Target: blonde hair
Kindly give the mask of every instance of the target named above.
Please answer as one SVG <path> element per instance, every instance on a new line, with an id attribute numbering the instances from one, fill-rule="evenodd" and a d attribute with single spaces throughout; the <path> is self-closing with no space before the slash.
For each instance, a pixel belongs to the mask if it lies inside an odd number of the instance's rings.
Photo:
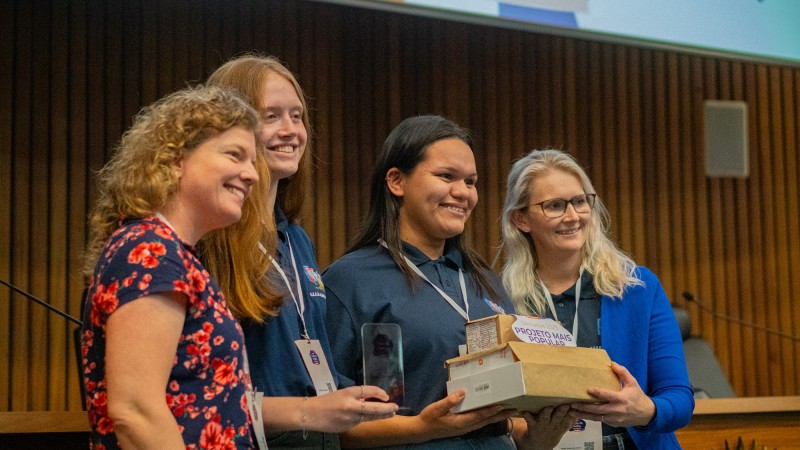
<path id="1" fill-rule="evenodd" d="M 171 94 L 144 108 L 136 115 L 132 126 L 124 133 L 112 159 L 97 173 L 98 197 L 89 219 L 90 235 L 86 253 L 84 270 L 87 275 L 91 275 L 104 245 L 112 233 L 121 226 L 122 220 L 130 218 L 143 218 L 156 213 L 178 189 L 179 177 L 175 169 L 179 160 L 209 139 L 233 127 L 241 127 L 253 132 L 258 144 L 260 137 L 261 122 L 256 111 L 232 91 L 224 88 L 203 85 L 184 89 Z"/>
<path id="2" fill-rule="evenodd" d="M 262 260 L 269 262 L 269 256 L 275 253 L 277 235 L 274 212 L 266 209 L 269 196 L 269 183 L 265 183 L 262 189 L 255 190 L 250 196 L 255 204 L 252 212 L 230 228 L 209 233 L 202 241 L 202 258 L 209 271 L 218 281 L 228 300 L 229 308 L 237 318 L 263 323 L 266 317 L 278 316 L 283 297 L 279 292 L 270 271 L 260 269 Z M 297 171 L 291 178 L 279 180 L 276 204 L 280 206 L 290 222 L 297 222 L 305 199 L 311 172 L 310 125 L 307 103 L 302 90 L 292 73 L 274 57 L 251 54 L 246 54 L 228 61 L 213 72 L 207 83 L 235 89 L 257 110 L 262 110 L 261 95 L 266 78 L 272 74 L 283 77 L 293 85 L 303 107 L 302 121 L 309 135 L 305 150 Z M 258 173 L 269 172 L 265 163 Z M 263 252 L 257 247 L 260 242 L 263 246 Z"/>
<path id="3" fill-rule="evenodd" d="M 535 179 L 553 171 L 561 171 L 572 175 L 579 179 L 585 193 L 595 193 L 594 189 L 586 173 L 571 156 L 558 150 L 534 150 L 516 162 L 508 175 L 506 196 L 502 217 L 502 239 L 501 250 L 507 257 L 502 272 L 502 280 L 519 314 L 542 316 L 546 314 L 546 299 L 542 290 L 538 270 L 539 260 L 531 235 L 520 231 L 512 221 L 512 213 L 526 209 L 530 203 L 529 187 Z M 582 266 L 594 277 L 594 288 L 600 295 L 621 298 L 625 288 L 644 284 L 635 274 L 636 266 L 632 259 L 616 247 L 608 236 L 609 215 L 601 200 L 598 196 L 590 213 L 591 219 L 587 226 L 587 239 L 581 251 Z"/>

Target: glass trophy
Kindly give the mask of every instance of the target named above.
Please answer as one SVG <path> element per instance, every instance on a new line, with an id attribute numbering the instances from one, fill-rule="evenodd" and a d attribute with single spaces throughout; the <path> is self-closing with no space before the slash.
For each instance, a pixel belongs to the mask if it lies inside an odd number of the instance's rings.
<path id="1" fill-rule="evenodd" d="M 364 384 L 377 386 L 385 390 L 389 396 L 389 402 L 393 402 L 402 408 L 398 413 L 404 413 L 404 378 L 401 330 L 399 324 L 387 323 L 364 323 L 361 330 L 362 339 Z"/>

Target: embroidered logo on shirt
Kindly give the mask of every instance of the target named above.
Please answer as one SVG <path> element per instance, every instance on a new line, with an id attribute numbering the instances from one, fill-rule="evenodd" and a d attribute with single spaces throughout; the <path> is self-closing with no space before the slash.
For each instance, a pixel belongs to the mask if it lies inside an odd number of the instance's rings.
<path id="1" fill-rule="evenodd" d="M 485 298 L 484 301 L 490 308 L 493 311 L 498 314 L 505 314 L 505 312 L 503 308 L 493 301 Z"/>
<path id="2" fill-rule="evenodd" d="M 312 267 L 304 266 L 304 271 L 306 275 L 310 282 L 316 285 L 320 290 L 324 291 L 324 285 L 322 279 L 320 275 L 316 270 L 316 269 Z"/>

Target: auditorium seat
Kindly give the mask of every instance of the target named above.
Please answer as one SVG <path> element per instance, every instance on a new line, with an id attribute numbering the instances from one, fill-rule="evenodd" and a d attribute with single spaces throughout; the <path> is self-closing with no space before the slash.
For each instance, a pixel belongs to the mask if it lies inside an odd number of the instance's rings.
<path id="1" fill-rule="evenodd" d="M 684 350 L 689 377 L 696 399 L 707 398 L 729 398 L 736 397 L 734 390 L 722 369 L 712 349 L 706 340 L 698 336 L 692 336 L 691 320 L 687 311 L 680 307 L 672 306 L 682 335 Z"/>

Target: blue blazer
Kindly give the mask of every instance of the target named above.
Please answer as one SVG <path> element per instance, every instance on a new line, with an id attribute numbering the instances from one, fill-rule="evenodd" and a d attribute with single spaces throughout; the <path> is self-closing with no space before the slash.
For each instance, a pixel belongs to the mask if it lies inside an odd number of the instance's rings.
<path id="1" fill-rule="evenodd" d="M 644 285 L 626 289 L 621 300 L 604 296 L 601 303 L 600 333 L 602 346 L 608 353 L 612 360 L 626 367 L 635 378 L 643 390 L 656 404 L 656 416 L 647 427 L 632 427 L 627 429 L 639 449 L 681 449 L 673 432 L 689 423 L 694 407 L 694 399 L 687 372 L 681 336 L 672 308 L 657 277 L 647 268 L 637 267 L 637 275 Z"/>

